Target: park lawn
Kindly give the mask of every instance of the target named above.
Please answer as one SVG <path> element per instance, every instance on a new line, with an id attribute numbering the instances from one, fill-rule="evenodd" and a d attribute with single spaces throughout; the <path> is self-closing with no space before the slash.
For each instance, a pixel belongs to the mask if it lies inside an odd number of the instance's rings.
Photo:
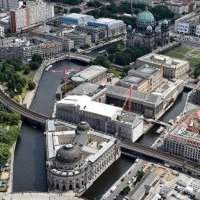
<path id="1" fill-rule="evenodd" d="M 122 71 L 115 68 L 111 68 L 113 67 L 109 68 L 109 72 L 113 74 L 115 78 L 116 77 L 121 78 L 123 76 L 123 72 Z"/>
<path id="2" fill-rule="evenodd" d="M 193 49 L 190 47 L 182 46 L 178 46 L 180 47 L 177 47 L 173 49 L 166 52 L 165 55 L 176 58 L 180 59 L 184 59 L 185 54 Z"/>

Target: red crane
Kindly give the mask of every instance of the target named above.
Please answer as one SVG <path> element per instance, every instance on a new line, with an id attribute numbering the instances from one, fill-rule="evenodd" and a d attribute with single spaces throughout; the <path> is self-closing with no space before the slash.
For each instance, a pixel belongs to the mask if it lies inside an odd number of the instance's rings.
<path id="1" fill-rule="evenodd" d="M 123 106 L 123 110 L 126 111 L 124 110 L 131 112 L 132 110 L 132 103 L 131 99 L 132 95 L 132 86 L 129 86 L 128 90 L 128 94 L 127 98 L 126 98 L 124 103 Z"/>

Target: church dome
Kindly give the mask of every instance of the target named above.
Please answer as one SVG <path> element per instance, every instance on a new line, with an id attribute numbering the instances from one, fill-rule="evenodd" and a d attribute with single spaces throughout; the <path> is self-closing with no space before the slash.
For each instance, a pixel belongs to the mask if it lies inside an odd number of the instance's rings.
<path id="1" fill-rule="evenodd" d="M 144 26 L 147 26 L 155 23 L 155 19 L 153 15 L 150 11 L 146 10 L 138 14 L 137 19 L 137 23 L 140 24 L 144 24 Z"/>
<path id="2" fill-rule="evenodd" d="M 79 148 L 78 147 L 71 144 L 69 144 L 62 146 L 57 152 L 56 156 L 56 160 L 61 163 L 65 164 L 69 163 L 70 164 L 75 163 L 81 160 L 81 152 Z"/>

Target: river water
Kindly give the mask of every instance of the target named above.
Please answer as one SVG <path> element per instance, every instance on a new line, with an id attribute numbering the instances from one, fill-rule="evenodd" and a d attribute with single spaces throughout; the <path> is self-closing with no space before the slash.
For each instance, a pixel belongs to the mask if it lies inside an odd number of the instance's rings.
<path id="1" fill-rule="evenodd" d="M 13 190 L 15 192 L 35 191 L 46 192 L 47 190 L 46 174 L 45 163 L 45 137 L 43 134 L 42 130 L 38 129 L 27 124 L 23 123 L 21 131 L 21 138 L 18 142 L 16 147 L 14 165 Z M 56 74 L 50 71 L 43 74 L 37 93 L 32 103 L 31 108 L 32 109 L 43 114 L 50 116 L 53 110 L 53 106 L 55 101 L 55 92 L 64 74 L 60 72 L 66 68 L 79 68 L 84 66 L 67 61 L 64 61 L 54 65 L 53 68 L 59 70 Z M 86 192 L 85 197 L 91 199 L 98 199 L 131 165 L 135 161 L 122 156 L 118 161 L 107 170 L 93 185 L 90 189 Z M 175 105 L 163 118 L 164 121 L 168 121 L 169 119 L 174 118 L 181 113 L 185 103 L 186 97 L 185 91 L 178 99 Z M 154 127 L 150 132 L 142 137 L 139 141 L 140 143 L 150 145 L 156 140 L 157 136 L 155 133 L 156 127 Z"/>

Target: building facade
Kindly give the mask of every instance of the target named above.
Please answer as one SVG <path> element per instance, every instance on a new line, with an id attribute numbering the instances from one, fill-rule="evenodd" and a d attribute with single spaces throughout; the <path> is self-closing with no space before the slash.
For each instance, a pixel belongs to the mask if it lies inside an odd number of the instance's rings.
<path id="1" fill-rule="evenodd" d="M 39 55 L 43 58 L 51 58 L 58 54 L 62 53 L 63 51 L 63 44 L 59 42 L 47 42 L 37 45 L 32 45 L 23 47 L 23 57 L 26 58 L 31 58 L 34 54 L 38 54 Z"/>
<path id="2" fill-rule="evenodd" d="M 97 27 L 86 25 L 80 25 L 76 26 L 75 30 L 82 33 L 87 33 L 85 34 L 91 35 L 91 39 L 92 43 L 97 43 L 106 39 L 107 37 L 107 31 L 105 27 Z"/>
<path id="3" fill-rule="evenodd" d="M 51 5 L 46 3 L 41 0 L 38 0 L 34 2 L 32 1 L 28 1 L 21 7 L 15 10 L 11 10 L 10 13 L 10 28 L 11 32 L 19 32 L 30 27 L 43 22 L 54 17 L 54 6 Z"/>
<path id="4" fill-rule="evenodd" d="M 121 154 L 120 147 L 118 142 L 115 138 L 93 131 L 90 127 L 88 123 L 82 122 L 77 126 L 75 130 L 69 130 L 69 127 L 64 127 L 62 122 L 62 128 L 58 127 L 56 129 L 54 122 L 48 120 L 47 125 L 47 129 L 46 133 L 47 137 L 47 162 L 46 160 L 47 168 L 48 186 L 50 191 L 56 191 L 65 192 L 71 190 L 79 196 L 85 192 L 98 178 L 101 174 L 119 158 Z"/>
<path id="5" fill-rule="evenodd" d="M 123 111 L 122 108 L 98 102 L 92 101 L 90 97 L 83 95 L 84 96 L 76 95 L 69 95 L 56 103 L 56 118 L 65 121 L 72 123 L 80 123 L 81 121 L 85 121 L 89 123 L 95 130 L 103 131 L 103 132 L 111 134 L 118 135 L 123 138 L 129 139 L 134 143 L 143 133 L 143 122 L 138 115 L 130 112 Z"/>
<path id="6" fill-rule="evenodd" d="M 173 132 L 167 135 L 164 140 L 163 149 L 164 151 L 174 155 L 182 157 L 194 162 L 200 163 L 200 142 L 198 134 L 179 128 L 181 129 L 177 129 L 173 130 Z"/>

